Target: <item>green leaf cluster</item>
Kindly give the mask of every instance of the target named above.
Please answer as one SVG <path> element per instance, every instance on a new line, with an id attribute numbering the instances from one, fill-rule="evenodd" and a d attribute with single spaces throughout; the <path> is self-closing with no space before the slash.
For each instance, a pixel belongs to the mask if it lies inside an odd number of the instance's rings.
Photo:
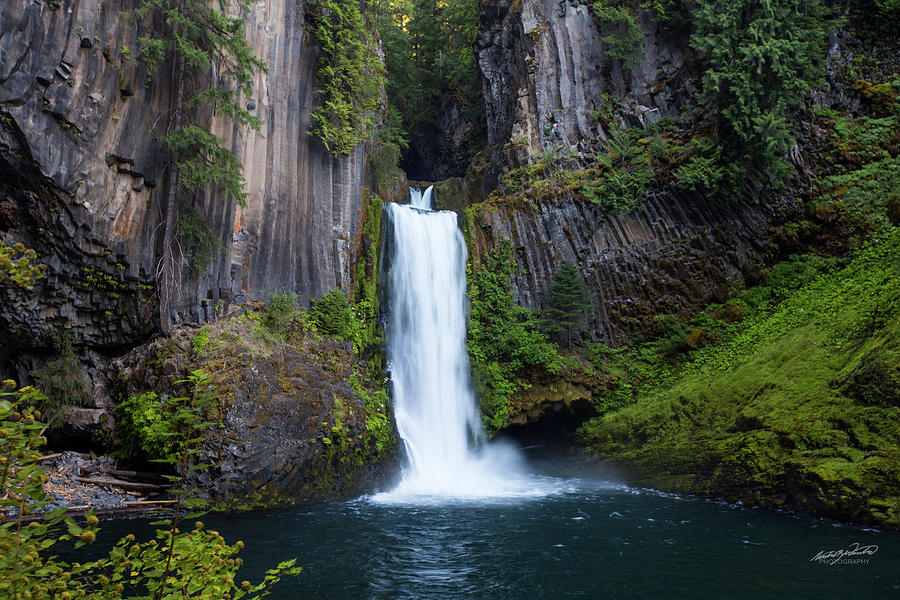
<path id="1" fill-rule="evenodd" d="M 830 25 L 830 8 L 820 0 L 801 0 L 796 2 L 741 0 L 702 0 L 691 11 L 694 30 L 691 36 L 691 46 L 703 55 L 705 65 L 698 99 L 709 113 L 717 116 L 719 137 L 725 145 L 724 160 L 741 165 L 746 169 L 755 168 L 778 179 L 787 175 L 787 166 L 781 158 L 793 142 L 787 123 L 787 115 L 824 76 L 826 38 Z"/>
<path id="2" fill-rule="evenodd" d="M 148 81 L 169 56 L 180 57 L 184 62 L 186 79 L 190 80 L 193 93 L 185 104 L 186 108 L 209 107 L 218 115 L 229 116 L 238 128 L 249 127 L 258 131 L 261 121 L 248 110 L 243 99 L 251 95 L 253 76 L 267 72 L 267 65 L 254 54 L 244 35 L 244 21 L 239 17 L 232 16 L 226 11 L 235 4 L 243 10 L 249 10 L 249 0 L 222 0 L 215 2 L 207 0 L 144 0 L 134 13 L 141 19 L 152 15 L 167 25 L 157 35 L 138 38 L 142 62 L 147 66 Z M 184 123 L 166 133 L 165 144 L 174 153 L 182 175 L 182 184 L 191 192 L 210 185 L 221 185 L 227 198 L 233 199 L 244 205 L 246 197 L 241 164 L 230 150 L 224 147 L 222 140 L 197 123 Z M 185 86 L 187 81 L 175 81 L 174 86 Z"/>
<path id="3" fill-rule="evenodd" d="M 638 65 L 642 57 L 642 34 L 638 26 L 634 10 L 626 5 L 622 0 L 599 0 L 593 4 L 594 12 L 601 23 L 601 40 L 607 45 L 606 54 L 614 58 L 622 60 L 625 68 L 630 69 Z"/>
<path id="4" fill-rule="evenodd" d="M 178 450 L 175 435 L 176 431 L 174 422 L 170 417 L 169 405 L 152 392 L 145 392 L 128 398 L 117 406 L 115 411 L 117 444 L 117 454 L 125 458 L 131 458 L 156 460 L 172 458 Z"/>
<path id="5" fill-rule="evenodd" d="M 327 292 L 321 299 L 312 300 L 309 315 L 319 332 L 346 340 L 355 340 L 362 325 L 348 301 L 346 293 L 338 287 Z"/>
<path id="6" fill-rule="evenodd" d="M 384 68 L 376 50 L 376 44 L 361 12 L 359 0 L 322 0 L 317 4 L 315 19 L 316 26 L 315 33 L 321 53 L 318 71 L 318 80 L 323 98 L 322 103 L 313 113 L 314 126 L 312 131 L 323 143 L 328 150 L 337 155 L 350 153 L 357 144 L 368 139 L 374 130 L 376 112 L 379 107 L 384 86 Z"/>
<path id="7" fill-rule="evenodd" d="M 46 272 L 46 265 L 34 262 L 37 257 L 36 252 L 32 249 L 26 249 L 24 245 L 20 242 L 10 246 L 0 245 L 0 285 L 9 280 L 23 289 L 31 289 L 36 281 L 44 277 Z"/>

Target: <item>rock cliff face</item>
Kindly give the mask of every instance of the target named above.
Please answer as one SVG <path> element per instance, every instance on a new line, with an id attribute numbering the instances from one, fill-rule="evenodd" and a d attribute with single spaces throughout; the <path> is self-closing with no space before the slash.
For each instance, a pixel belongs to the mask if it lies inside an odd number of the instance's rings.
<path id="1" fill-rule="evenodd" d="M 690 78 L 694 75 L 695 58 L 688 47 L 686 36 L 663 35 L 647 13 L 640 11 L 637 20 L 643 34 L 641 61 L 635 68 L 625 69 L 622 61 L 609 57 L 589 0 L 484 0 L 476 49 L 487 115 L 487 136 L 492 162 L 512 167 L 520 166 L 539 156 L 549 146 L 585 151 L 608 136 L 595 111 L 603 111 L 605 101 L 619 103 L 630 124 L 654 122 L 662 115 L 674 113 L 688 99 Z M 486 181 L 490 187 L 496 185 L 496 168 Z"/>
<path id="2" fill-rule="evenodd" d="M 107 349 L 131 345 L 156 330 L 155 274 L 161 250 L 166 157 L 159 140 L 171 100 L 164 69 L 147 85 L 147 73 L 139 59 L 138 38 L 154 24 L 135 21 L 129 14 L 135 3 L 109 0 L 9 0 L 0 5 L 0 237 L 6 243 L 21 241 L 36 249 L 51 269 L 35 294 L 2 289 L 0 331 L 8 332 L 19 348 L 35 347 L 51 329 L 64 327 L 75 333 L 76 341 Z M 190 269 L 186 255 L 179 295 L 172 304 L 178 321 L 204 321 L 230 304 L 283 290 L 296 291 L 305 301 L 347 281 L 364 167 L 362 151 L 336 159 L 308 132 L 317 99 L 315 80 L 317 54 L 305 22 L 305 1 L 255 1 L 246 17 L 246 34 L 257 55 L 269 64 L 269 74 L 257 77 L 248 107 L 263 121 L 262 131 L 236 136 L 230 121 L 212 119 L 211 130 L 226 140 L 244 165 L 248 196 L 245 210 L 214 192 L 197 195 L 192 204 L 224 248 L 203 272 Z"/>
<path id="3" fill-rule="evenodd" d="M 519 266 L 513 282 L 518 302 L 535 310 L 544 307 L 550 279 L 563 261 L 575 262 L 591 289 L 594 302 L 590 325 L 594 338 L 614 345 L 627 341 L 632 333 L 652 329 L 655 315 L 670 313 L 687 316 L 704 304 L 727 296 L 729 287 L 742 284 L 766 245 L 765 232 L 772 213 L 751 198 L 738 202 L 722 198 L 710 199 L 659 188 L 646 198 L 637 212 L 618 215 L 564 192 L 552 200 L 533 204 L 509 199 L 472 205 L 468 220 L 472 254 L 476 259 L 505 239 L 512 240 Z M 646 126 L 689 102 L 697 65 L 685 35 L 663 34 L 645 11 L 638 14 L 638 23 L 643 34 L 641 63 L 626 70 L 621 60 L 609 57 L 590 2 L 577 0 L 484 0 L 476 48 L 487 112 L 488 146 L 484 188 L 493 189 L 504 171 L 538 161 L 547 148 L 585 155 L 596 152 L 608 138 L 610 126 Z"/>
<path id="4" fill-rule="evenodd" d="M 706 199 L 669 192 L 652 196 L 643 202 L 641 209 L 629 214 L 613 215 L 598 206 L 570 197 L 525 208 L 487 203 L 471 207 L 471 249 L 476 259 L 505 239 L 512 241 L 518 266 L 513 285 L 518 302 L 535 310 L 545 307 L 549 282 L 561 263 L 569 261 L 577 265 L 591 291 L 593 308 L 588 327 L 594 339 L 612 345 L 623 343 L 635 332 L 652 332 L 656 315 L 673 314 L 685 318 L 710 301 L 725 301 L 732 286 L 740 285 L 752 272 L 767 243 L 764 233 L 771 214 L 764 207 L 717 198 Z"/>

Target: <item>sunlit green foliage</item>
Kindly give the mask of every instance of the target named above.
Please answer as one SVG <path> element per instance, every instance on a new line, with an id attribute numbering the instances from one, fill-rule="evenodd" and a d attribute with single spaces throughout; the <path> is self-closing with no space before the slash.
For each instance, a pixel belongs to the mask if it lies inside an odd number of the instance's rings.
<path id="1" fill-rule="evenodd" d="M 131 533 L 119 540 L 106 557 L 95 561 L 71 564 L 60 560 L 56 554 L 73 543 L 76 549 L 97 540 L 99 520 L 89 511 L 82 523 L 64 515 L 64 508 L 45 512 L 48 502 L 43 486 L 47 479 L 46 471 L 38 466 L 39 448 L 46 440 L 40 435 L 43 428 L 31 406 L 40 394 L 30 387 L 14 392 L 15 381 L 3 382 L 8 391 L 0 393 L 0 456 L 3 460 L 0 476 L 0 596 L 13 599 L 50 600 L 144 598 L 156 600 L 243 598 L 247 600 L 265 597 L 282 576 L 297 575 L 300 570 L 291 559 L 268 570 L 260 583 L 237 582 L 237 572 L 243 561 L 235 556 L 245 545 L 239 541 L 229 546 L 216 531 L 207 531 L 199 520 L 188 530 L 182 530 L 184 520 L 202 515 L 194 512 L 204 504 L 193 497 L 197 490 L 186 490 L 184 474 L 204 467 L 194 464 L 203 432 L 211 425 L 199 416 L 214 397 L 209 377 L 198 370 L 186 381 L 189 396 L 169 399 L 175 411 L 172 416 L 173 432 L 179 451 L 168 460 L 179 474 L 170 476 L 176 500 L 169 517 L 157 522 L 156 540 L 139 541 Z M 37 514 L 39 519 L 29 523 L 19 518 Z"/>
<path id="2" fill-rule="evenodd" d="M 167 405 L 153 392 L 146 392 L 128 398 L 116 407 L 116 419 L 117 453 L 123 457 L 130 458 L 164 459 L 172 456 L 177 449 L 173 424 L 168 417 Z"/>
<path id="3" fill-rule="evenodd" d="M 513 392 L 529 385 L 525 379 L 528 375 L 558 374 L 562 366 L 559 354 L 546 335 L 537 330 L 536 318 L 529 310 L 516 304 L 512 298 L 511 279 L 515 263 L 510 242 L 506 241 L 485 258 L 480 268 L 467 267 L 468 294 L 471 303 L 467 340 L 467 347 L 471 362 L 476 393 L 479 399 L 486 428 L 490 433 L 507 426 Z"/>
<path id="4" fill-rule="evenodd" d="M 373 37 L 366 25 L 358 0 L 321 0 L 316 7 L 315 14 L 316 24 L 315 33 L 321 52 L 318 74 L 318 81 L 322 91 L 323 101 L 313 114 L 315 125 L 312 132 L 321 139 L 327 149 L 336 154 L 349 154 L 357 144 L 369 138 L 374 131 L 376 112 L 379 106 L 384 85 L 384 68 L 378 55 Z"/>
<path id="5" fill-rule="evenodd" d="M 46 272 L 46 265 L 35 262 L 37 255 L 33 249 L 26 249 L 22 243 L 17 243 L 12 246 L 5 246 L 0 243 L 0 284 L 10 281 L 22 288 L 28 289 L 32 288 L 36 280 L 43 278 Z"/>

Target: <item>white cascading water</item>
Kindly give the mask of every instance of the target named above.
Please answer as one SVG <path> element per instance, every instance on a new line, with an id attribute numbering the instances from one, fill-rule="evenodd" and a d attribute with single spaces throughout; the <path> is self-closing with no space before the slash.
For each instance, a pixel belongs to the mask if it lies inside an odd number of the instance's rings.
<path id="1" fill-rule="evenodd" d="M 387 204 L 388 221 L 393 228 L 393 253 L 390 259 L 390 317 L 387 329 L 389 367 L 394 388 L 395 413 L 398 429 L 407 451 L 409 464 L 397 489 L 372 497 L 384 503 L 503 497 L 542 496 L 550 492 L 547 479 L 531 476 L 525 471 L 517 452 L 511 447 L 486 442 L 471 386 L 465 345 L 466 327 L 466 247 L 454 212 L 430 210 L 432 187 L 424 193 L 412 189 L 410 205 Z"/>

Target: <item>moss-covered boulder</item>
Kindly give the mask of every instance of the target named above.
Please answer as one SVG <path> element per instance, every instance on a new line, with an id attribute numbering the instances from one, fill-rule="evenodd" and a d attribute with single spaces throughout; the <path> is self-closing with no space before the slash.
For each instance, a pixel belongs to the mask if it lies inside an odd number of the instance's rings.
<path id="1" fill-rule="evenodd" d="M 219 406 L 213 418 L 219 425 L 211 429 L 200 459 L 212 466 L 196 476 L 200 488 L 221 509 L 248 509 L 350 496 L 376 486 L 389 474 L 396 462 L 396 437 L 392 411 L 385 391 L 368 377 L 366 365 L 358 359 L 351 342 L 332 339 L 310 332 L 294 331 L 282 337 L 270 334 L 252 313 L 198 329 L 183 329 L 171 337 L 136 349 L 118 362 L 123 399 L 151 390 L 163 401 L 170 395 L 183 393 L 177 382 L 194 369 L 201 368 L 212 377 Z"/>

